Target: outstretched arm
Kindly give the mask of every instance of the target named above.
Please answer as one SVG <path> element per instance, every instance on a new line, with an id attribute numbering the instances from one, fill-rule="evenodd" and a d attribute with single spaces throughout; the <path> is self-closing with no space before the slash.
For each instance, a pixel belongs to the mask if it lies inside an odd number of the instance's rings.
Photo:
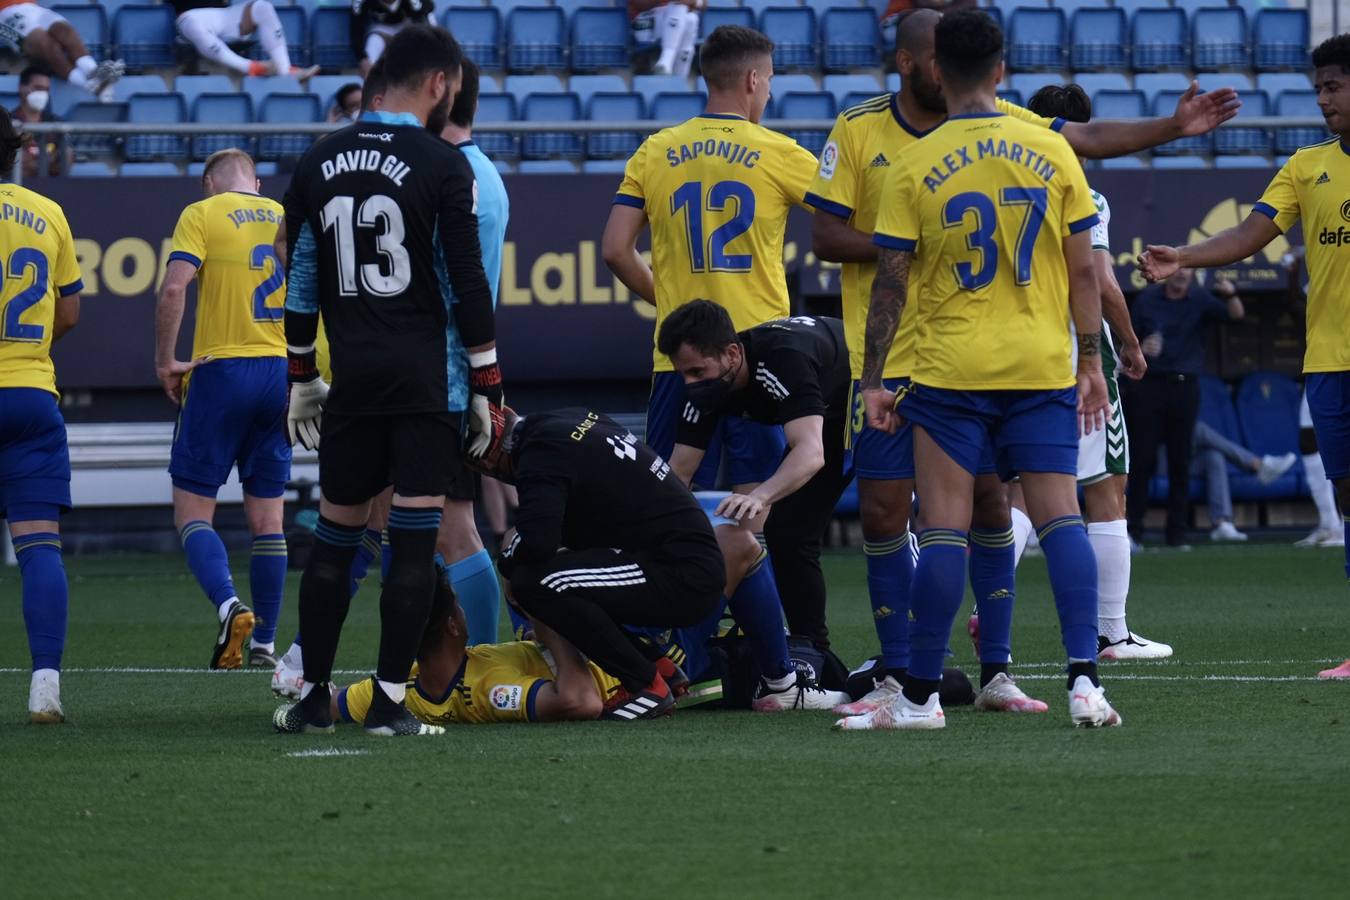
<path id="1" fill-rule="evenodd" d="M 1151 283 L 1163 280 L 1181 268 L 1199 268 L 1226 265 L 1249 257 L 1268 244 L 1281 233 L 1275 222 L 1265 214 L 1254 212 L 1238 225 L 1223 231 L 1197 244 L 1178 247 L 1162 245 L 1148 245 L 1138 259 L 1139 270 Z"/>
<path id="2" fill-rule="evenodd" d="M 1095 159 L 1111 158 L 1143 151 L 1178 138 L 1208 133 L 1236 115 L 1241 103 L 1235 90 L 1231 88 L 1222 88 L 1202 94 L 1198 93 L 1198 82 L 1192 81 L 1188 90 L 1180 98 L 1172 116 L 1130 121 L 1104 121 L 1064 124 L 1060 132 L 1079 156 Z"/>

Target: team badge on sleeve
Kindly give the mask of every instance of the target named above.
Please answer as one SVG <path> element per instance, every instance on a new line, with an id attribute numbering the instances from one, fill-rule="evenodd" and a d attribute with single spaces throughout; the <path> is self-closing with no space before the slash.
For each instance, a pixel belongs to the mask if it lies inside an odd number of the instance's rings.
<path id="1" fill-rule="evenodd" d="M 497 685 L 492 688 L 489 696 L 492 707 L 501 711 L 516 710 L 520 709 L 523 691 L 520 685 Z"/>
<path id="2" fill-rule="evenodd" d="M 821 178 L 828 180 L 832 179 L 835 173 L 838 161 L 839 151 L 837 144 L 833 141 L 828 141 L 822 152 L 821 157 L 819 173 Z"/>

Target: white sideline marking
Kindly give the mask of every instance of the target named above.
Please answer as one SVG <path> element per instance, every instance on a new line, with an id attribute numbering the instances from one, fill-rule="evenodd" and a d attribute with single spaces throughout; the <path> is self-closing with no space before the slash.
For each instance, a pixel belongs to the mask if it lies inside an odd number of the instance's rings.
<path id="1" fill-rule="evenodd" d="M 1302 665 L 1338 662 L 1339 658 L 1311 659 L 1255 659 L 1233 660 L 1194 660 L 1174 657 L 1155 659 L 1103 660 L 1100 665 L 1113 669 L 1120 666 L 1135 665 L 1155 667 L 1180 666 L 1227 666 L 1250 665 Z M 1065 668 L 1066 663 L 1062 661 L 1050 662 L 1012 663 L 1011 668 Z"/>
<path id="2" fill-rule="evenodd" d="M 331 748 L 318 748 L 292 752 L 285 754 L 287 757 L 302 758 L 335 757 L 368 755 L 370 751 L 358 749 Z"/>

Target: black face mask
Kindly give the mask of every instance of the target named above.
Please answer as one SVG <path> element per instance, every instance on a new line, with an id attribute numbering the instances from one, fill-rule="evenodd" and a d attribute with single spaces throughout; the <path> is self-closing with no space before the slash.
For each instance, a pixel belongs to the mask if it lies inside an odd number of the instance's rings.
<path id="1" fill-rule="evenodd" d="M 712 413 L 721 411 L 729 401 L 732 391 L 733 370 L 729 370 L 721 375 L 686 384 L 685 388 L 686 398 L 689 403 L 701 412 Z"/>

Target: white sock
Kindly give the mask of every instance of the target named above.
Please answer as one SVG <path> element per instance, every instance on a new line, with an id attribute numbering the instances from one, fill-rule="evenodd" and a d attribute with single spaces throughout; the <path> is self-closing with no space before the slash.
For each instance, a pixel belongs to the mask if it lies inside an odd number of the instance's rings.
<path id="1" fill-rule="evenodd" d="M 256 0 L 251 7 L 252 15 L 259 41 L 274 64 L 279 75 L 285 75 L 290 72 L 291 64 L 284 30 L 272 4 L 263 0 Z"/>
<path id="2" fill-rule="evenodd" d="M 797 673 L 795 669 L 781 677 L 772 679 L 765 678 L 766 685 L 774 692 L 781 692 L 795 685 L 797 681 Z"/>
<path id="3" fill-rule="evenodd" d="M 699 26 L 699 15 L 689 10 L 684 17 L 684 28 L 678 43 L 678 50 L 672 69 L 672 74 L 684 76 L 690 75 Z"/>
<path id="4" fill-rule="evenodd" d="M 86 55 L 79 58 L 75 61 L 75 66 L 77 70 L 87 75 L 93 74 L 97 67 L 97 62 L 90 56 Z"/>
<path id="5" fill-rule="evenodd" d="M 31 681 L 33 685 L 44 682 L 48 682 L 59 689 L 59 670 L 48 668 L 38 669 L 33 671 Z"/>
<path id="6" fill-rule="evenodd" d="M 303 664 L 302 647 L 299 643 L 294 643 L 288 648 L 281 661 L 287 669 L 303 670 Z"/>
<path id="7" fill-rule="evenodd" d="M 406 684 L 402 682 L 394 683 L 376 679 L 378 684 L 388 698 L 397 703 L 402 703 L 406 694 Z"/>
<path id="8" fill-rule="evenodd" d="M 217 607 L 218 616 L 221 623 L 225 622 L 234 606 L 240 602 L 237 597 L 233 597 Z"/>
<path id="9" fill-rule="evenodd" d="M 196 49 L 199 54 L 206 58 L 243 74 L 248 74 L 250 67 L 250 61 L 231 50 L 222 39 L 208 28 L 202 17 L 192 15 L 190 11 L 182 17 L 178 23 L 179 31 Z"/>
<path id="10" fill-rule="evenodd" d="M 1307 480 L 1318 514 L 1318 529 L 1335 532 L 1340 526 L 1340 519 L 1337 513 L 1333 487 L 1326 477 L 1324 464 L 1319 452 L 1302 456 Z"/>
<path id="11" fill-rule="evenodd" d="M 1034 530 L 1032 523 L 1026 513 L 1016 507 L 1011 507 L 1011 518 L 1015 551 L 1014 564 L 1017 565 L 1020 561 L 1026 548 L 1030 536 Z"/>
<path id="12" fill-rule="evenodd" d="M 250 649 L 260 649 L 264 650 L 269 654 L 275 654 L 275 646 L 274 642 L 263 643 L 253 639 L 250 639 Z"/>
<path id="13" fill-rule="evenodd" d="M 77 68 L 71 70 L 67 77 L 68 82 L 76 87 L 87 90 L 91 90 L 91 83 L 86 73 Z"/>
<path id="14" fill-rule="evenodd" d="M 1098 631 L 1110 641 L 1121 640 L 1128 636 L 1126 621 L 1126 605 L 1131 573 L 1131 548 L 1126 519 L 1107 522 L 1098 522 L 1087 524 L 1088 538 L 1097 560 L 1098 578 Z"/>

